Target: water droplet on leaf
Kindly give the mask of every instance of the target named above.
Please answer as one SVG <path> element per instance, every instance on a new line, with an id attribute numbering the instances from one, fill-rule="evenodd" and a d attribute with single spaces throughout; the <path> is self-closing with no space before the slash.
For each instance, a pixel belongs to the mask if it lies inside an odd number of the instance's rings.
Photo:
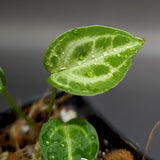
<path id="1" fill-rule="evenodd" d="M 84 58 L 81 54 L 79 57 L 80 60 L 83 60 Z"/>
<path id="2" fill-rule="evenodd" d="M 95 58 L 95 55 L 92 55 L 92 58 Z"/>
<path id="3" fill-rule="evenodd" d="M 87 72 L 88 77 L 92 78 L 94 76 L 94 72 L 91 70 Z"/>
<path id="4" fill-rule="evenodd" d="M 123 66 L 126 67 L 127 65 L 127 63 L 124 63 Z"/>
<path id="5" fill-rule="evenodd" d="M 125 58 L 128 58 L 128 55 L 124 55 Z"/>
<path id="6" fill-rule="evenodd" d="M 112 74 L 111 77 L 112 79 L 116 77 Z"/>
<path id="7" fill-rule="evenodd" d="M 117 54 L 117 57 L 121 57 L 121 55 L 119 54 Z"/>
<path id="8" fill-rule="evenodd" d="M 106 62 L 107 65 L 110 65 L 110 62 Z"/>
<path id="9" fill-rule="evenodd" d="M 54 130 L 54 128 L 49 128 L 49 131 L 53 132 Z"/>
<path id="10" fill-rule="evenodd" d="M 65 70 L 66 68 L 67 67 L 64 67 L 60 68 L 60 70 Z"/>
<path id="11" fill-rule="evenodd" d="M 70 94 L 71 90 L 72 89 L 67 89 L 67 93 L 68 91 Z"/>
<path id="12" fill-rule="evenodd" d="M 79 31 L 79 30 L 80 29 L 76 28 L 72 30 L 72 33 L 75 35 L 77 35 Z"/>
<path id="13" fill-rule="evenodd" d="M 94 140 L 95 138 L 94 134 L 93 136 L 92 134 L 91 139 Z"/>
<path id="14" fill-rule="evenodd" d="M 45 65 L 49 65 L 51 64 L 47 61 L 46 60 Z"/>
<path id="15" fill-rule="evenodd" d="M 49 141 L 45 141 L 45 144 L 48 145 L 51 143 Z"/>
<path id="16" fill-rule="evenodd" d="M 83 158 L 80 159 L 83 160 L 87 160 L 89 159 Z"/>
<path id="17" fill-rule="evenodd" d="M 54 160 L 55 159 L 55 155 L 52 153 L 50 153 L 49 156 L 49 160 Z"/>
<path id="18" fill-rule="evenodd" d="M 107 56 L 107 53 L 102 54 L 105 56 Z"/>
<path id="19" fill-rule="evenodd" d="M 49 145 L 50 143 L 50 138 L 48 136 L 44 135 L 43 136 L 43 142 L 45 145 Z"/>
<path id="20" fill-rule="evenodd" d="M 106 88 L 102 90 L 104 91 L 105 92 L 106 92 L 110 89 Z"/>
<path id="21" fill-rule="evenodd" d="M 64 144 L 62 142 L 61 146 L 64 147 Z"/>

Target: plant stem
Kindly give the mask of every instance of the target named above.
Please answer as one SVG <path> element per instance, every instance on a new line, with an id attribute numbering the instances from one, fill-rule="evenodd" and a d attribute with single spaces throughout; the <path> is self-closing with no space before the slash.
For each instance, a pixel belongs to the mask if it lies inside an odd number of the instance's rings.
<path id="1" fill-rule="evenodd" d="M 50 101 L 48 107 L 48 113 L 47 120 L 50 118 L 53 106 L 55 102 L 57 90 L 57 88 L 53 87 L 52 92 L 50 99 Z"/>
<path id="2" fill-rule="evenodd" d="M 9 93 L 5 90 L 4 89 L 3 94 L 10 104 L 13 109 L 17 114 L 18 115 L 25 120 L 26 120 L 29 125 L 32 126 L 37 129 L 37 127 L 35 123 L 25 115 L 22 111 L 15 103 Z"/>

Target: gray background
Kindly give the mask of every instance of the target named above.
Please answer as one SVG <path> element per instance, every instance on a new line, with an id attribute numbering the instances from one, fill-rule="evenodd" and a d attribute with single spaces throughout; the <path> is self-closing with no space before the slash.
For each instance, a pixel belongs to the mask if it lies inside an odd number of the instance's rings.
<path id="1" fill-rule="evenodd" d="M 104 94 L 92 97 L 87 97 L 100 112 L 119 130 L 134 142 L 138 144 L 140 148 L 144 150 L 147 142 L 147 138 L 152 127 L 160 118 L 160 108 L 159 104 L 160 98 L 160 74 L 159 70 L 160 66 L 160 22 L 159 18 L 160 12 L 160 0 L 114 0 L 110 1 L 106 0 L 44 0 L 30 0 L 4 1 L 0 0 L 0 65 L 4 70 L 7 78 L 8 90 L 17 103 L 21 104 L 31 97 L 44 93 L 49 86 L 46 82 L 46 78 L 50 75 L 43 69 L 43 54 L 50 43 L 60 34 L 69 29 L 80 26 L 95 25 L 104 25 L 119 28 L 127 31 L 138 37 L 145 37 L 146 41 L 144 47 L 135 57 L 131 68 L 124 80 L 115 88 Z M 150 147 L 150 154 L 156 159 L 160 159 L 160 154 L 159 150 L 160 146 L 160 130 L 157 130 Z M 2 95 L 0 95 L 0 110 L 3 110 L 5 107 L 9 106 Z"/>

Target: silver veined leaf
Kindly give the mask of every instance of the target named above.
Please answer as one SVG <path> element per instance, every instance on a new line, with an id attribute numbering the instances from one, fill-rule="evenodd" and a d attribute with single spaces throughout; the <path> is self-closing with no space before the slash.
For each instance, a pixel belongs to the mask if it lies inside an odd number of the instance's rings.
<path id="1" fill-rule="evenodd" d="M 51 119 L 44 124 L 41 130 L 39 140 L 40 148 L 45 160 L 94 160 L 97 158 L 99 150 L 99 143 L 98 136 L 94 128 L 90 123 L 83 119 L 78 118 L 72 119 L 66 123 L 64 123 L 61 119 L 57 118 L 53 118 L 55 119 Z"/>
<path id="2" fill-rule="evenodd" d="M 0 68 L 0 93 L 2 93 L 6 88 L 6 81 L 4 73 L 1 67 Z"/>
<path id="3" fill-rule="evenodd" d="M 139 49 L 143 48 L 144 39 L 138 38 L 133 36 L 127 32 L 117 29 L 109 27 L 101 26 L 91 26 L 87 27 L 82 27 L 73 29 L 68 31 L 57 37 L 55 41 L 52 42 L 45 53 L 44 58 L 44 65 L 47 70 L 52 74 L 48 79 L 48 83 L 49 83 L 57 88 L 76 95 L 94 95 L 105 92 L 114 87 L 122 80 L 131 66 L 132 60 L 135 55 Z"/>

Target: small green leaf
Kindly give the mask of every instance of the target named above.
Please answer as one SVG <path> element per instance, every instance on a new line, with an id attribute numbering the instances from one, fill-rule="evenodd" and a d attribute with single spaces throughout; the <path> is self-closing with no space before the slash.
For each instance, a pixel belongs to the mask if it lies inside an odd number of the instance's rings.
<path id="1" fill-rule="evenodd" d="M 85 120 L 83 119 L 78 118 L 74 119 L 71 120 L 66 123 L 62 122 L 63 121 L 58 118 L 54 118 L 45 123 L 42 128 L 41 131 L 39 139 L 40 148 L 45 160 L 95 160 L 98 154 L 99 148 L 99 143 L 97 134 L 95 130 L 91 124 Z"/>
<path id="2" fill-rule="evenodd" d="M 137 38 L 126 32 L 121 30 L 109 27 L 99 26 L 92 26 L 88 27 L 83 27 L 74 29 L 64 33 L 57 38 L 49 47 L 45 53 L 44 58 L 44 65 L 47 70 L 52 74 L 48 79 L 49 83 L 57 88 L 58 88 L 76 95 L 93 95 L 105 92 L 114 87 L 122 80 L 131 66 L 132 60 L 135 55 L 139 49 L 143 48 L 144 39 Z"/>
<path id="3" fill-rule="evenodd" d="M 6 81 L 4 73 L 1 67 L 0 68 L 0 93 L 2 93 L 6 88 Z"/>

